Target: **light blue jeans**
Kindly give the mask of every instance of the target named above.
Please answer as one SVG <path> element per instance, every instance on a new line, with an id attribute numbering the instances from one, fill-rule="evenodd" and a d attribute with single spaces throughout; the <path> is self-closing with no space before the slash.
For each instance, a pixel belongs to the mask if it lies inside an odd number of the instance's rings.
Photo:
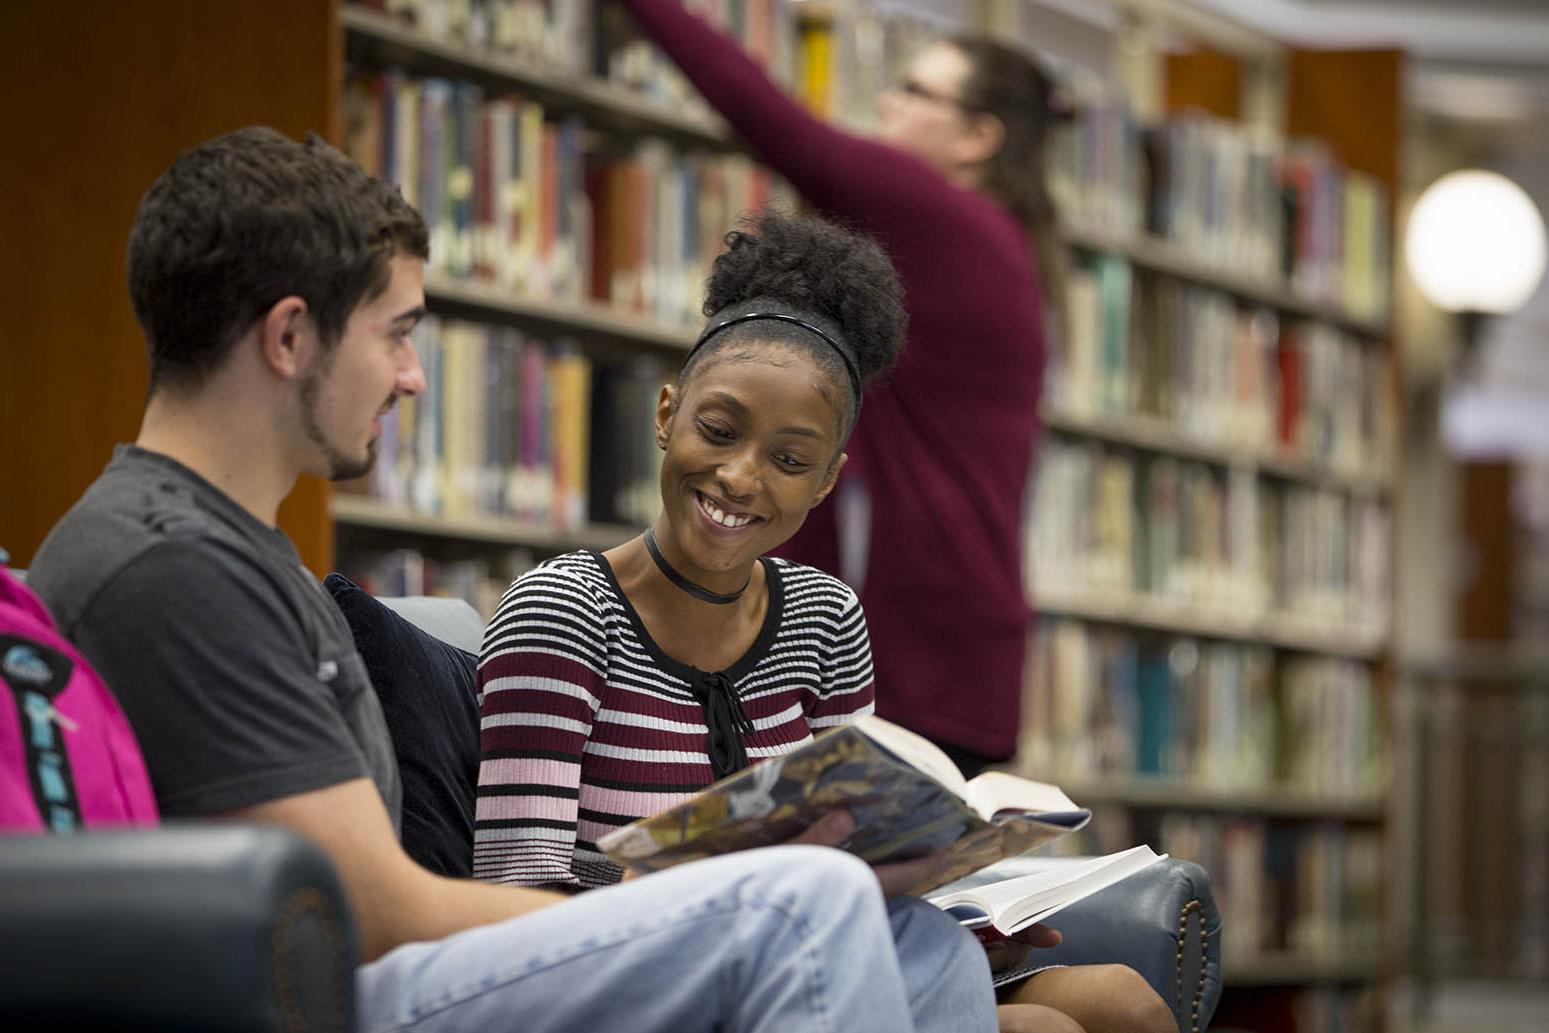
<path id="1" fill-rule="evenodd" d="M 364 1033 L 411 1030 L 427 1033 L 586 1033 L 618 1030 L 633 1033 L 768 1033 L 812 1030 L 827 1033 L 902 1033 L 947 1030 L 975 1033 L 996 1029 L 995 1004 L 986 956 L 974 938 L 938 909 L 909 897 L 884 904 L 871 869 L 851 855 L 828 848 L 784 845 L 686 865 L 583 895 L 521 918 L 465 931 L 437 942 L 404 945 L 358 971 L 359 1026 Z"/>

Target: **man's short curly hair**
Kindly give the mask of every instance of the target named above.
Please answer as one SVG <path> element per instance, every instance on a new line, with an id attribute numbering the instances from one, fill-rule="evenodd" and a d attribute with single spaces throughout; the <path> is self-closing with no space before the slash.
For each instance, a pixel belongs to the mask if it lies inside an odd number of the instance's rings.
<path id="1" fill-rule="evenodd" d="M 325 346 L 336 344 L 353 309 L 387 289 L 394 255 L 428 258 L 428 236 L 422 219 L 390 183 L 373 177 L 314 135 L 299 143 L 270 128 L 249 127 L 214 138 L 180 155 L 150 188 L 141 202 L 128 242 L 128 280 L 134 312 L 146 336 L 153 388 L 196 389 L 223 363 L 236 340 L 277 301 L 291 294 L 304 298 Z"/>

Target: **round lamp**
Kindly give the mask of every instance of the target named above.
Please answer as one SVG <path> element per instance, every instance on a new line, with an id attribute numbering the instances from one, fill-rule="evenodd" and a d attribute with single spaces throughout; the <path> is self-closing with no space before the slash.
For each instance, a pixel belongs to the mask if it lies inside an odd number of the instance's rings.
<path id="1" fill-rule="evenodd" d="M 1516 183 L 1494 172 L 1466 169 L 1441 176 L 1422 193 L 1411 214 L 1405 240 L 1407 266 L 1421 292 L 1435 305 L 1447 311 L 1504 314 L 1517 310 L 1534 293 L 1544 275 L 1547 251 L 1544 222 L 1535 204 Z"/>

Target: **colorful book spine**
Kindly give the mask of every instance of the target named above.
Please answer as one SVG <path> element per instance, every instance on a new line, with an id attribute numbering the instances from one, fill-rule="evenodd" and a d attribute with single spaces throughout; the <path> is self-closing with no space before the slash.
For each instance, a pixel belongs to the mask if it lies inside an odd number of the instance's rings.
<path id="1" fill-rule="evenodd" d="M 1338 798 L 1374 796 L 1385 787 L 1388 775 L 1377 693 L 1369 667 L 1353 661 L 1305 656 L 1277 659 L 1268 647 L 1110 629 L 1073 619 L 1048 618 L 1031 634 L 1024 697 L 1024 727 L 1018 762 L 1029 771 L 1075 782 L 1097 778 L 1160 778 L 1197 787 L 1248 792 L 1295 791 Z"/>
<path id="2" fill-rule="evenodd" d="M 1381 634 L 1389 618 L 1391 526 L 1385 507 L 1375 500 L 1258 477 L 1250 470 L 1176 459 L 1055 436 L 1043 443 L 1033 481 L 1025 542 L 1024 567 L 1032 600 L 1138 600 L 1170 604 L 1183 613 L 1236 627 L 1269 620 L 1298 630 Z"/>
<path id="3" fill-rule="evenodd" d="M 1069 274 L 1066 299 L 1067 333 L 1051 355 L 1048 404 L 1057 412 L 1076 416 L 1154 420 L 1205 444 L 1227 443 L 1261 457 L 1304 462 L 1347 476 L 1369 475 L 1381 469 L 1392 448 L 1394 408 L 1388 364 L 1373 343 L 1356 334 L 1318 321 L 1283 319 L 1266 307 L 1246 304 L 1224 292 L 1160 275 L 1134 273 L 1125 259 L 1101 253 L 1079 262 Z"/>
<path id="4" fill-rule="evenodd" d="M 361 486 L 385 503 L 445 517 L 501 516 L 558 529 L 576 529 L 599 519 L 589 501 L 594 491 L 613 504 L 606 522 L 642 524 L 656 513 L 658 457 L 637 443 L 652 441 L 650 426 L 664 373 L 655 363 L 643 363 L 594 375 L 592 361 L 568 343 L 551 344 L 525 337 L 515 330 L 429 316 L 415 329 L 414 340 L 428 384 L 422 395 L 401 400 L 396 415 L 387 420 L 379 444 L 379 467 Z M 605 414 L 611 431 L 598 446 L 621 457 L 606 468 L 604 480 L 595 484 L 591 475 L 594 423 Z"/>
<path id="5" fill-rule="evenodd" d="M 419 550 L 406 548 L 386 551 L 353 550 L 342 568 L 346 576 L 367 591 L 378 596 L 444 596 L 464 599 L 486 619 L 492 617 L 502 594 L 513 580 L 537 564 L 534 556 L 525 549 L 509 550 L 499 555 L 474 559 L 427 554 Z"/>
<path id="6" fill-rule="evenodd" d="M 389 177 L 420 210 L 430 235 L 429 271 L 454 278 L 484 280 L 520 291 L 529 298 L 573 301 L 590 298 L 672 323 L 697 322 L 701 286 L 724 233 L 742 213 L 762 208 L 775 192 L 769 173 L 742 156 L 684 153 L 659 140 L 647 140 L 626 151 L 590 152 L 586 127 L 576 118 L 550 119 L 541 104 L 510 95 L 488 99 L 472 84 L 439 79 L 411 80 L 392 73 L 352 79 L 347 90 L 348 152 L 369 171 Z"/>

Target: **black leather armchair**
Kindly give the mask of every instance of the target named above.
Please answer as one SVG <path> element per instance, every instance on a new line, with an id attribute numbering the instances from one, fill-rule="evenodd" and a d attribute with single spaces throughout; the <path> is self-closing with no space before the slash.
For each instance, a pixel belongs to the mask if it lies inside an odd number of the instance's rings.
<path id="1" fill-rule="evenodd" d="M 1048 923 L 1062 932 L 1065 940 L 1056 948 L 1034 951 L 1028 961 L 1033 964 L 1125 964 L 1145 978 L 1172 1010 L 1181 1033 L 1203 1033 L 1213 1014 L 1221 992 L 1220 946 L 1221 924 L 1205 869 L 1191 862 L 1167 859 L 1075 904 L 1051 918 Z M 1016 859 L 1001 863 L 1014 875 Z"/>
<path id="2" fill-rule="evenodd" d="M 354 1028 L 354 972 L 358 956 L 356 935 L 339 882 L 322 852 L 301 838 L 273 827 L 231 826 L 172 827 L 62 837 L 0 837 L 0 1027 L 11 1032 L 26 1029 L 249 1033 L 348 1032 Z"/>
<path id="3" fill-rule="evenodd" d="M 355 932 L 337 879 L 320 850 L 279 829 L 241 826 L 176 827 L 70 836 L 0 838 L 0 1028 L 245 1033 L 347 1032 L 354 1028 L 354 971 L 358 956 Z M 1066 934 L 1060 947 L 1033 952 L 1036 964 L 1123 963 L 1139 971 L 1171 1007 L 1183 1033 L 1205 1030 L 1220 994 L 1220 923 L 1204 870 L 1191 863 L 1168 859 L 1067 909 L 1050 922 Z"/>

